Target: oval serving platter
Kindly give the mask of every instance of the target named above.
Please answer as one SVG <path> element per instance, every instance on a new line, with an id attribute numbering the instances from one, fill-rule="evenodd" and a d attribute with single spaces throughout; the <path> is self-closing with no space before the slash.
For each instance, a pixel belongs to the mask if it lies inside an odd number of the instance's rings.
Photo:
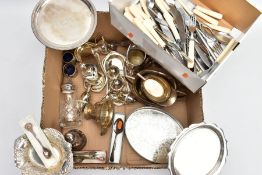
<path id="1" fill-rule="evenodd" d="M 163 111 L 153 107 L 142 107 L 133 112 L 128 118 L 126 122 L 125 129 L 126 136 L 130 144 L 135 151 L 141 156 L 149 161 L 156 163 L 167 163 L 168 160 L 167 157 L 171 145 L 174 141 L 176 137 L 183 129 L 181 125 L 177 120 L 173 118 L 167 113 Z"/>

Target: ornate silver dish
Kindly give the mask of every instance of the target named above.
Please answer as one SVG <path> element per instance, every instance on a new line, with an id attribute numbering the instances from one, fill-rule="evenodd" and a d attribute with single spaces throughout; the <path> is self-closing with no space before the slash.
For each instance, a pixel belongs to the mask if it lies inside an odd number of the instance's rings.
<path id="1" fill-rule="evenodd" d="M 14 149 L 14 155 L 16 167 L 20 169 L 22 173 L 22 175 L 62 175 L 67 174 L 71 171 L 73 170 L 73 154 L 71 150 L 71 144 L 65 141 L 64 136 L 58 131 L 54 129 L 49 128 L 43 130 L 51 144 L 60 154 L 60 161 L 50 169 L 45 168 L 45 167 L 33 148 L 26 135 L 21 136 L 15 140 Z"/>

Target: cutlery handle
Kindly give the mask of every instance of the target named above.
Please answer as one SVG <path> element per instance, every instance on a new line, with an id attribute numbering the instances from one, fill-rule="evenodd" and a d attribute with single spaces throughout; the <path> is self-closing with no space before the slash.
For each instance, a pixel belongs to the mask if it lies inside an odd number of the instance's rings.
<path id="1" fill-rule="evenodd" d="M 131 12 L 137 14 L 135 15 L 141 16 L 138 18 L 142 17 L 142 19 L 146 19 L 149 18 L 148 15 L 143 12 L 140 6 L 136 5 L 131 5 L 129 8 Z"/>
<path id="2" fill-rule="evenodd" d="M 115 152 L 114 154 L 115 150 L 116 142 L 117 134 L 115 134 L 115 136 L 112 150 L 110 157 L 110 162 L 114 162 L 114 156 Z"/>
<path id="3" fill-rule="evenodd" d="M 219 22 L 217 22 L 219 21 L 207 15 L 196 9 L 195 10 L 194 8 L 193 13 L 202 18 L 208 22 L 215 25 L 218 25 Z"/>
<path id="4" fill-rule="evenodd" d="M 170 8 L 168 4 L 163 0 L 155 0 L 155 1 L 160 9 L 162 10 L 160 11 L 164 11 L 161 9 L 164 9 L 168 11 L 170 10 Z"/>
<path id="5" fill-rule="evenodd" d="M 174 23 L 173 17 L 170 14 L 166 8 L 163 1 L 161 0 L 155 0 L 155 1 L 157 5 L 163 13 L 163 15 L 166 20 L 166 21 L 168 24 L 176 40 L 180 40 L 180 36 L 176 27 Z"/>
<path id="6" fill-rule="evenodd" d="M 193 33 L 191 33 L 189 44 L 188 57 L 191 59 L 187 61 L 187 65 L 189 69 L 190 67 L 190 69 L 194 67 L 194 58 L 195 60 L 194 55 L 195 55 L 194 52 L 194 47 L 195 43 L 194 40 Z"/>
<path id="7" fill-rule="evenodd" d="M 140 4 L 145 13 L 148 17 L 152 17 L 151 16 L 149 12 L 146 4 L 146 0 L 140 0 Z"/>
<path id="8" fill-rule="evenodd" d="M 134 18 L 134 23 L 139 29 L 140 27 L 140 30 L 146 34 L 154 43 L 158 45 L 158 42 L 156 40 L 144 25 L 141 21 L 136 18 Z"/>
<path id="9" fill-rule="evenodd" d="M 146 3 L 146 0 L 140 0 L 140 5 L 142 8 L 142 9 L 147 16 L 147 17 L 151 19 L 155 26 L 156 24 L 148 10 Z"/>
<path id="10" fill-rule="evenodd" d="M 170 7 L 165 0 L 162 0 L 163 4 L 166 9 L 166 10 L 170 11 L 171 10 Z"/>
<path id="11" fill-rule="evenodd" d="M 163 15 L 167 22 L 176 40 L 181 40 L 180 36 L 176 27 L 174 23 L 173 18 L 169 13 L 163 13 Z"/>
<path id="12" fill-rule="evenodd" d="M 132 15 L 129 10 L 125 10 L 124 15 L 129 21 L 133 23 L 133 21 L 134 17 Z"/>
<path id="13" fill-rule="evenodd" d="M 155 0 L 155 1 L 157 5 L 163 13 L 168 13 L 168 9 L 167 11 L 166 6 L 163 1 L 164 0 Z"/>
<path id="14" fill-rule="evenodd" d="M 145 19 L 143 23 L 145 26 L 157 41 L 159 45 L 163 48 L 167 45 L 165 43 L 158 34 L 153 27 L 152 23 L 149 19 Z"/>
<path id="15" fill-rule="evenodd" d="M 215 25 L 208 23 L 204 22 L 206 23 L 203 23 L 212 29 L 222 32 L 226 33 L 230 33 L 231 31 L 231 29 L 224 27 L 216 25 Z"/>
<path id="16" fill-rule="evenodd" d="M 222 63 L 223 61 L 226 57 L 232 50 L 237 44 L 236 40 L 235 39 L 231 39 L 230 41 L 219 56 L 217 57 L 216 62 L 218 63 Z"/>
<path id="17" fill-rule="evenodd" d="M 136 5 L 132 5 L 127 9 L 129 9 L 132 15 L 136 18 L 137 18 L 142 21 L 144 20 L 143 16 L 139 13 L 139 10 L 138 10 Z"/>
<path id="18" fill-rule="evenodd" d="M 195 8 L 196 9 L 214 18 L 218 19 L 222 19 L 223 18 L 223 14 L 210 10 L 203 7 L 197 5 Z"/>
<path id="19" fill-rule="evenodd" d="M 193 15 L 193 13 L 183 1 L 184 0 L 177 0 L 184 9 L 189 15 Z"/>
<path id="20" fill-rule="evenodd" d="M 134 11 L 134 8 L 131 12 L 130 8 L 126 8 L 125 10 L 124 17 L 125 15 L 127 19 L 135 25 L 144 33 L 156 44 L 158 45 L 158 43 L 154 37 L 153 37 L 149 31 L 144 25 L 142 22 L 144 19 L 141 19 L 139 15 L 138 14 L 139 13 L 135 13 L 137 11 Z M 132 14 L 134 13 L 137 15 L 136 16 L 135 19 Z"/>

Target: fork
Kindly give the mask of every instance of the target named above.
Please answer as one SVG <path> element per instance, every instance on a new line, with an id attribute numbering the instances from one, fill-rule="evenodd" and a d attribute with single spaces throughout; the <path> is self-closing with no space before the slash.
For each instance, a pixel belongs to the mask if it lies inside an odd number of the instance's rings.
<path id="1" fill-rule="evenodd" d="M 207 33 L 203 31 L 201 31 L 207 42 L 207 43 L 210 47 L 214 53 L 217 58 L 221 53 L 222 53 L 223 49 L 219 41 L 213 36 L 211 36 Z"/>
<path id="2" fill-rule="evenodd" d="M 196 17 L 194 16 L 190 16 L 190 20 L 188 25 L 188 29 L 190 33 L 190 36 L 188 50 L 188 58 L 189 56 L 190 60 L 188 60 L 187 64 L 188 68 L 193 68 L 194 66 L 194 58 L 195 60 L 194 56 L 195 58 L 194 54 L 195 56 L 194 49 L 195 42 L 194 39 L 194 33 L 196 29 Z"/>
<path id="3" fill-rule="evenodd" d="M 223 51 L 223 49 L 220 44 L 221 43 L 215 42 L 211 49 L 214 51 L 217 56 L 218 57 Z"/>

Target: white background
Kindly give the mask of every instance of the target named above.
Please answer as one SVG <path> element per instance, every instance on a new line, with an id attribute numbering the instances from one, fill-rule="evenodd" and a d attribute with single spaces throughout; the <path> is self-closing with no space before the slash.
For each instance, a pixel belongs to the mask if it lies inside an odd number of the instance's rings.
<path id="1" fill-rule="evenodd" d="M 217 123 L 224 131 L 228 141 L 229 153 L 227 163 L 221 174 L 227 175 L 238 174 L 244 175 L 249 174 L 262 174 L 262 112 L 262 68 L 261 46 L 262 36 L 262 21 L 261 16 L 259 21 L 255 28 L 251 30 L 246 38 L 234 54 L 203 89 L 204 99 L 204 108 L 206 121 Z M 18 121 L 30 113 L 35 115 L 39 119 L 40 115 L 42 96 L 42 71 L 44 56 L 44 46 L 39 43 L 35 38 L 31 30 L 31 22 L 30 20 L 31 12 L 37 0 L 0 0 L 0 73 L 1 77 L 0 82 L 0 166 L 0 174 L 9 175 L 19 174 L 19 170 L 15 168 L 13 161 L 13 141 L 23 133 L 18 125 Z M 114 171 L 92 170 L 74 170 L 72 174 L 95 175 L 107 174 L 122 175 L 126 174 L 131 175 L 153 175 L 168 175 L 168 170 L 126 170 Z M 107 10 L 107 0 L 93 0 L 98 10 Z M 255 0 L 253 3 L 262 7 L 261 1 Z"/>

